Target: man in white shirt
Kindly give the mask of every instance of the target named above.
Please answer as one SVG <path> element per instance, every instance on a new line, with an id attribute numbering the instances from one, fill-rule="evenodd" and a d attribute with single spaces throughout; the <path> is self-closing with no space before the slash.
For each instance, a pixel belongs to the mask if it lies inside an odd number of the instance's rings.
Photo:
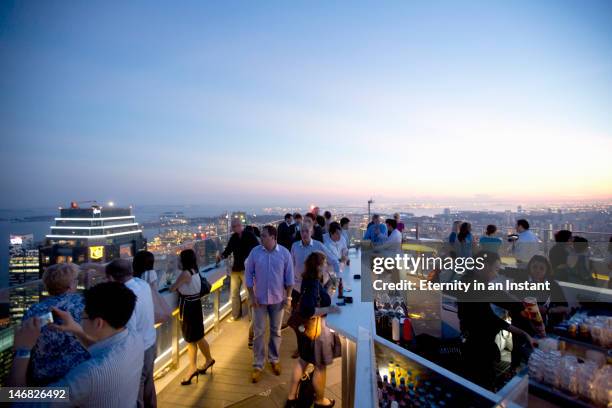
<path id="1" fill-rule="evenodd" d="M 350 223 L 350 219 L 346 217 L 342 217 L 344 218 L 341 218 L 340 225 L 342 230 L 341 232 L 347 246 L 347 248 L 350 247 L 349 227 Z"/>
<path id="2" fill-rule="evenodd" d="M 345 240 L 342 235 L 342 231 L 339 222 L 331 222 L 329 225 L 329 232 L 323 235 L 323 242 L 325 246 L 329 251 L 338 261 L 342 262 L 346 262 L 348 253 L 348 248 L 346 244 Z"/>
<path id="3" fill-rule="evenodd" d="M 523 219 L 518 219 L 516 228 L 518 235 L 518 237 L 514 243 L 513 250 L 515 257 L 519 263 L 526 264 L 530 261 L 532 257 L 540 252 L 540 239 L 530 230 L 530 226 L 527 220 Z"/>
<path id="4" fill-rule="evenodd" d="M 145 281 L 139 278 L 134 277 L 131 263 L 126 260 L 120 259 L 115 259 L 106 266 L 106 274 L 109 280 L 122 283 L 136 295 L 137 301 L 133 312 L 127 326 L 129 331 L 142 338 L 145 350 L 137 407 L 157 407 L 155 388 L 153 378 L 153 368 L 156 355 L 156 332 L 154 326 L 154 310 L 152 294 L 150 285 Z"/>
<path id="5" fill-rule="evenodd" d="M 382 243 L 377 245 L 376 247 L 382 249 L 399 252 L 401 249 L 402 240 L 402 236 L 401 232 L 397 228 L 397 220 L 389 218 L 385 221 L 389 234 L 386 240 Z"/>

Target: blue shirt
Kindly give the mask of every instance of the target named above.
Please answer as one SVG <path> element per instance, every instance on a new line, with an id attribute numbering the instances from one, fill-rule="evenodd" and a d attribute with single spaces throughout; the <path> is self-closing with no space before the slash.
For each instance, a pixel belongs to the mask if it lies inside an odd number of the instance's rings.
<path id="1" fill-rule="evenodd" d="M 137 402 L 144 359 L 144 345 L 142 339 L 130 333 L 128 329 L 124 330 L 110 337 L 96 343 L 89 348 L 91 358 L 75 367 L 61 380 L 48 386 L 51 387 L 68 387 L 71 405 L 82 407 L 119 408 L 135 408 Z"/>
<path id="2" fill-rule="evenodd" d="M 491 252 L 498 253 L 501 246 L 503 242 L 501 238 L 497 237 L 484 236 L 479 239 L 480 245 L 482 250 Z"/>
<path id="3" fill-rule="evenodd" d="M 67 333 L 44 326 L 35 346 L 32 351 L 27 380 L 28 386 L 44 386 L 65 376 L 71 369 L 89 358 L 89 353 L 73 334 Z M 84 306 L 83 299 L 80 294 L 70 293 L 65 293 L 61 295 L 50 297 L 37 304 L 32 305 L 23 316 L 23 321 L 50 312 L 52 307 L 69 312 L 76 322 L 80 324 Z"/>
<path id="4" fill-rule="evenodd" d="M 318 241 L 311 239 L 309 245 L 304 245 L 303 241 L 298 241 L 293 244 L 291 250 L 291 255 L 293 259 L 294 272 L 295 278 L 294 289 L 299 292 L 301 289 L 302 277 L 305 267 L 305 261 L 310 254 L 316 251 L 323 252 L 326 256 L 328 261 L 333 267 L 337 275 L 340 271 L 340 266 L 339 259 L 333 255 L 325 245 Z"/>
<path id="5" fill-rule="evenodd" d="M 270 251 L 266 250 L 263 245 L 259 245 L 252 250 L 247 259 L 245 267 L 245 278 L 247 288 L 253 288 L 256 300 L 259 304 L 268 305 L 279 304 L 285 299 L 286 295 L 285 288 L 294 285 L 294 272 L 290 252 L 284 247 L 278 244 Z"/>
<path id="6" fill-rule="evenodd" d="M 457 256 L 460 257 L 472 257 L 472 244 L 473 240 L 471 232 L 470 234 L 469 232 L 466 236 L 464 241 L 462 242 L 457 239 L 454 243 L 455 246 L 457 250 Z"/>
<path id="7" fill-rule="evenodd" d="M 381 223 L 382 224 L 371 224 L 367 229 L 364 235 L 363 240 L 370 240 L 374 243 L 382 243 L 386 241 L 388 234 L 386 225 Z M 376 234 L 374 230 L 378 227 L 376 226 L 380 226 L 380 233 Z"/>

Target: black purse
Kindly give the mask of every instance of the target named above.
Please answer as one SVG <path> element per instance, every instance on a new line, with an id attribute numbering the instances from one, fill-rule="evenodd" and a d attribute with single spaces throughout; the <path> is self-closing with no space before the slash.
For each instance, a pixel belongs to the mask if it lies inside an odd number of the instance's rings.
<path id="1" fill-rule="evenodd" d="M 315 398 L 315 391 L 312 382 L 312 375 L 314 371 L 314 367 L 312 364 L 308 364 L 306 367 L 298 384 L 297 396 L 296 400 L 297 404 L 297 407 L 304 408 L 308 407 L 309 408 L 313 405 Z"/>

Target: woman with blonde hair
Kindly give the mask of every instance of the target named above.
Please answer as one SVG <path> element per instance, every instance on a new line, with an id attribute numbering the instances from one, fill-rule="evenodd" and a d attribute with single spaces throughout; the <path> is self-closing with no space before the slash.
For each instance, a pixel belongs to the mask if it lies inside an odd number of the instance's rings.
<path id="1" fill-rule="evenodd" d="M 27 379 L 28 386 L 44 386 L 58 380 L 66 375 L 70 369 L 88 359 L 89 353 L 73 334 L 48 328 L 44 325 L 41 330 L 41 335 L 31 353 Z M 33 317 L 40 317 L 50 314 L 52 307 L 68 312 L 76 322 L 80 324 L 84 306 L 82 295 L 76 293 L 79 270 L 77 265 L 70 263 L 50 265 L 44 272 L 42 280 L 49 296 L 39 303 L 31 306 L 23 316 L 23 322 Z"/>

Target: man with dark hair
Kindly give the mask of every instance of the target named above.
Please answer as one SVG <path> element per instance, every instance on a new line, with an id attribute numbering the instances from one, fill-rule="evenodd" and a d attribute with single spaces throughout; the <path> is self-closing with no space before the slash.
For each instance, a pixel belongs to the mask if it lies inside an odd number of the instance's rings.
<path id="1" fill-rule="evenodd" d="M 292 214 L 288 213 L 284 215 L 284 221 L 278 224 L 278 243 L 286 248 L 290 250 L 293 241 L 291 233 L 292 218 Z"/>
<path id="2" fill-rule="evenodd" d="M 569 279 L 569 269 L 568 260 L 570 253 L 570 243 L 573 239 L 571 230 L 561 230 L 556 232 L 554 236 L 556 244 L 549 250 L 549 258 L 555 279 L 557 280 L 566 281 Z"/>
<path id="3" fill-rule="evenodd" d="M 265 225 L 261 234 L 262 244 L 254 248 L 249 255 L 246 262 L 245 279 L 253 311 L 254 343 L 253 350 L 254 354 L 253 369 L 251 380 L 255 383 L 261 379 L 265 358 L 265 346 L 264 342 L 266 325 L 269 321 L 269 330 L 268 359 L 275 375 L 280 375 L 281 371 L 280 360 L 281 328 L 283 309 L 288 308 L 291 302 L 291 294 L 294 281 L 294 274 L 291 255 L 287 249 L 277 243 L 277 229 L 271 225 Z"/>
<path id="4" fill-rule="evenodd" d="M 245 261 L 252 249 L 259 244 L 255 233 L 245 229 L 239 218 L 233 218 L 231 224 L 232 234 L 224 250 L 221 255 L 217 256 L 217 262 L 230 256 L 233 255 L 233 262 L 230 275 L 230 289 L 232 305 L 232 316 L 229 320 L 230 322 L 242 318 L 242 311 L 241 288 L 244 283 L 244 279 Z M 252 335 L 249 335 L 249 345 L 252 345 Z M 253 333 L 251 328 L 250 333 Z"/>
<path id="5" fill-rule="evenodd" d="M 380 249 L 384 249 L 397 252 L 401 251 L 402 238 L 402 234 L 397 228 L 397 222 L 394 218 L 389 218 L 385 220 L 385 224 L 389 233 L 385 240 L 376 242 L 375 245 Z"/>
<path id="6" fill-rule="evenodd" d="M 513 250 L 515 256 L 519 264 L 526 265 L 533 256 L 539 252 L 539 245 L 540 241 L 538 237 L 530 230 L 530 226 L 527 220 L 523 219 L 518 219 L 516 226 L 516 230 L 518 234 L 518 238 L 514 241 Z"/>
<path id="7" fill-rule="evenodd" d="M 116 282 L 105 282 L 97 285 L 84 292 L 85 305 L 81 325 L 75 322 L 70 313 L 54 308 L 52 310 L 56 323 L 50 325 L 55 329 L 74 334 L 89 350 L 91 358 L 71 369 L 65 377 L 48 387 L 67 387 L 71 405 L 85 407 L 135 407 L 137 402 L 144 357 L 144 346 L 141 338 L 128 330 L 126 326 L 132 315 L 137 301 L 135 294 L 123 284 Z M 37 317 L 24 322 L 19 330 L 15 333 L 14 344 L 16 351 L 10 382 L 12 386 L 25 386 L 26 375 L 29 359 L 29 352 L 35 344 L 40 333 L 41 322 Z"/>
<path id="8" fill-rule="evenodd" d="M 340 221 L 340 225 L 342 230 L 342 235 L 345 241 L 347 248 L 351 247 L 350 246 L 349 228 L 350 224 L 350 219 L 346 217 L 342 217 Z"/>
<path id="9" fill-rule="evenodd" d="M 138 400 L 137 408 L 148 407 L 157 407 L 155 387 L 153 377 L 154 362 L 157 354 L 156 343 L 156 334 L 154 316 L 154 308 L 152 294 L 150 285 L 145 281 L 139 278 L 133 276 L 132 264 L 126 260 L 122 259 L 115 259 L 108 264 L 105 269 L 108 280 L 118 282 L 123 284 L 131 290 L 137 297 L 137 302 L 131 317 L 127 324 L 129 331 L 135 334 L 143 339 L 145 350 L 143 367 Z"/>
<path id="10" fill-rule="evenodd" d="M 332 215 L 330 211 L 326 210 L 324 213 L 325 226 L 324 224 L 325 233 L 326 232 L 328 232 L 330 223 L 332 222 Z"/>
<path id="11" fill-rule="evenodd" d="M 324 245 L 337 261 L 342 262 L 346 262 L 348 258 L 348 248 L 346 244 L 345 240 L 342 236 L 342 230 L 340 224 L 337 222 L 331 222 L 329 225 L 329 232 L 324 235 Z"/>
<path id="12" fill-rule="evenodd" d="M 302 224 L 303 218 L 301 214 L 297 212 L 293 214 L 293 218 L 294 222 L 291 226 L 290 230 L 291 234 L 292 243 L 295 242 L 299 240 L 299 235 Z"/>
<path id="13" fill-rule="evenodd" d="M 312 238 L 320 242 L 323 242 L 323 235 L 325 232 L 325 224 L 326 222 L 324 217 L 319 215 L 315 219 L 314 230 Z"/>

